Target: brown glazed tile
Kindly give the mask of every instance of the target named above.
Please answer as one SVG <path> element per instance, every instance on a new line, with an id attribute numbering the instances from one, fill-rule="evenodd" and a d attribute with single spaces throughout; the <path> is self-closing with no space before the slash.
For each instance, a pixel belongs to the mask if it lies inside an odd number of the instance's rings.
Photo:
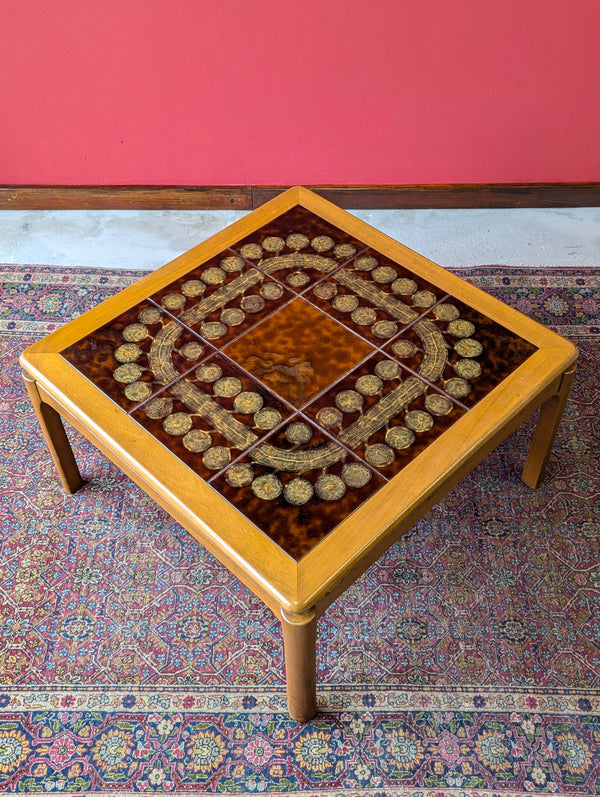
<path id="1" fill-rule="evenodd" d="M 372 349 L 368 344 L 300 298 L 297 298 L 225 348 L 224 352 L 273 391 L 295 406 L 300 408 L 336 379 L 367 356 Z"/>
<path id="2" fill-rule="evenodd" d="M 206 263 L 202 264 L 154 294 L 150 298 L 218 349 L 259 322 L 263 318 L 291 299 L 293 294 L 277 282 L 266 277 L 263 272 L 250 266 L 245 260 L 231 251 L 226 251 Z"/>
<path id="3" fill-rule="evenodd" d="M 177 381 L 133 412 L 131 416 L 157 439 L 206 481 L 228 465 L 245 450 L 254 445 L 290 416 L 290 410 L 254 380 L 221 355 L 216 354 L 203 362 L 193 371 Z"/>
<path id="4" fill-rule="evenodd" d="M 366 247 L 361 242 L 303 208 L 297 207 L 284 214 L 232 247 L 244 257 L 297 292 L 301 292 Z"/>
<path id="5" fill-rule="evenodd" d="M 533 353 L 536 349 L 533 345 L 464 304 L 452 298 L 448 298 L 386 346 L 386 351 L 392 356 L 462 404 L 470 408 L 485 396 Z"/>
<path id="6" fill-rule="evenodd" d="M 377 353 L 346 376 L 331 389 L 314 401 L 304 412 L 363 460 L 390 479 L 453 424 L 466 411 L 446 396 L 442 395 L 413 374 L 405 370 L 393 359 Z"/>
<path id="7" fill-rule="evenodd" d="M 242 459 L 212 481 L 212 486 L 294 559 L 298 560 L 385 483 L 382 478 L 300 416 L 293 416 L 286 425 L 246 454 Z"/>
<path id="8" fill-rule="evenodd" d="M 174 379 L 214 351 L 210 346 L 175 321 L 159 307 L 146 300 L 129 309 L 110 322 L 62 351 L 61 355 L 84 375 L 98 388 L 124 409 L 129 411 Z"/>
<path id="9" fill-rule="evenodd" d="M 308 299 L 347 326 L 379 347 L 395 336 L 407 325 L 413 322 L 444 296 L 444 292 L 373 250 L 367 250 L 307 292 Z"/>

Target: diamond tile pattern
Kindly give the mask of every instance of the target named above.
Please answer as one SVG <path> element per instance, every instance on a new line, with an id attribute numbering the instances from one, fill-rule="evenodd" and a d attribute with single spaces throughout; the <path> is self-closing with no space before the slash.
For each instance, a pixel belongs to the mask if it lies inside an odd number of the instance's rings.
<path id="1" fill-rule="evenodd" d="M 415 275 L 403 264 L 394 262 L 299 205 L 205 263 L 198 264 L 184 275 L 62 352 L 63 357 L 297 561 L 470 409 L 534 352 L 536 347 Z"/>

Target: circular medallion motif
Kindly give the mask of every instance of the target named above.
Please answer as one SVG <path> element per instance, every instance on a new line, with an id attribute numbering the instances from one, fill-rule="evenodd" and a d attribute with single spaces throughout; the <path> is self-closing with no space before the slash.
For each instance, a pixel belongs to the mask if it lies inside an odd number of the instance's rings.
<path id="1" fill-rule="evenodd" d="M 296 445 L 308 443 L 312 437 L 313 431 L 309 425 L 301 421 L 297 421 L 290 424 L 285 430 L 285 438 L 290 442 Z"/>
<path id="2" fill-rule="evenodd" d="M 139 402 L 144 400 L 150 396 L 152 392 L 151 386 L 144 382 L 136 381 L 126 386 L 124 390 L 125 395 L 130 401 Z"/>
<path id="3" fill-rule="evenodd" d="M 192 418 L 188 413 L 182 412 L 176 412 L 164 418 L 162 426 L 166 433 L 176 436 L 182 436 L 189 432 L 192 427 Z"/>
<path id="4" fill-rule="evenodd" d="M 346 494 L 346 486 L 341 478 L 332 474 L 323 474 L 317 481 L 315 485 L 315 491 L 318 497 L 327 501 L 333 501 L 341 499 Z"/>
<path id="5" fill-rule="evenodd" d="M 282 494 L 283 490 L 283 486 L 280 480 L 275 474 L 270 473 L 261 476 L 253 480 L 252 485 L 252 491 L 257 497 L 263 500 L 274 500 Z"/>
<path id="6" fill-rule="evenodd" d="M 162 306 L 166 309 L 170 311 L 175 311 L 180 310 L 185 307 L 186 301 L 185 297 L 179 293 L 172 293 L 164 296 L 161 301 Z"/>
<path id="7" fill-rule="evenodd" d="M 372 478 L 372 473 L 363 463 L 354 462 L 343 465 L 341 477 L 345 484 L 349 487 L 357 489 L 364 487 Z"/>
<path id="8" fill-rule="evenodd" d="M 356 251 L 356 247 L 351 244 L 337 244 L 334 249 L 334 254 L 336 258 L 341 259 L 350 258 L 354 255 Z"/>
<path id="9" fill-rule="evenodd" d="M 136 343 L 125 343 L 116 349 L 114 353 L 115 360 L 121 363 L 128 363 L 133 362 L 141 356 L 143 352 L 141 348 Z"/>
<path id="10" fill-rule="evenodd" d="M 237 256 L 229 256 L 222 259 L 220 263 L 221 268 L 225 271 L 230 273 L 235 272 L 241 271 L 244 267 L 244 263 L 243 259 Z"/>
<path id="11" fill-rule="evenodd" d="M 392 283 L 391 288 L 394 293 L 401 295 L 411 295 L 415 293 L 418 288 L 417 284 L 414 280 L 407 278 L 398 278 Z"/>
<path id="12" fill-rule="evenodd" d="M 213 448 L 209 448 L 203 455 L 202 460 L 205 467 L 211 470 L 219 470 L 226 466 L 230 459 L 230 454 L 229 449 L 223 446 L 214 446 Z"/>
<path id="13" fill-rule="evenodd" d="M 280 298 L 283 294 L 284 290 L 282 286 L 276 283 L 272 282 L 266 282 L 261 285 L 260 289 L 260 293 L 263 298 L 267 300 L 272 301 Z"/>
<path id="14" fill-rule="evenodd" d="M 278 236 L 269 236 L 263 240 L 262 245 L 264 250 L 270 253 L 278 253 L 284 249 L 285 245 L 284 239 Z"/>
<path id="15" fill-rule="evenodd" d="M 565 762 L 565 767 L 569 772 L 579 775 L 587 775 L 588 770 L 594 765 L 597 757 L 582 738 L 578 738 L 572 730 L 568 733 L 557 734 L 556 739 L 559 744 L 561 752 Z"/>
<path id="16" fill-rule="evenodd" d="M 481 375 L 481 366 L 477 361 L 470 359 L 461 359 L 454 364 L 453 368 L 458 376 L 468 380 L 475 379 Z"/>
<path id="17" fill-rule="evenodd" d="M 372 270 L 371 277 L 374 281 L 382 284 L 391 283 L 396 280 L 397 276 L 396 270 L 388 266 L 378 266 Z"/>
<path id="18" fill-rule="evenodd" d="M 239 308 L 232 307 L 223 309 L 220 316 L 220 320 L 229 327 L 241 324 L 245 319 L 245 313 Z"/>
<path id="19" fill-rule="evenodd" d="M 155 324 L 160 322 L 163 316 L 162 312 L 156 307 L 146 307 L 140 312 L 138 316 L 138 320 L 143 324 Z"/>
<path id="20" fill-rule="evenodd" d="M 265 306 L 265 301 L 262 296 L 255 295 L 251 295 L 245 296 L 241 301 L 241 307 L 245 312 L 254 313 L 260 312 Z"/>
<path id="21" fill-rule="evenodd" d="M 353 390 L 344 390 L 337 394 L 334 400 L 337 407 L 343 412 L 356 412 L 361 410 L 364 402 L 364 398 L 360 394 Z"/>
<path id="22" fill-rule="evenodd" d="M 459 338 L 470 338 L 475 332 L 475 325 L 468 321 L 463 319 L 457 319 L 450 322 L 447 328 L 447 332 L 453 336 Z"/>
<path id="23" fill-rule="evenodd" d="M 209 285 L 216 285 L 224 282 L 227 276 L 226 272 L 220 267 L 215 266 L 209 268 L 202 272 L 201 277 L 202 281 Z"/>
<path id="24" fill-rule="evenodd" d="M 243 385 L 240 379 L 236 377 L 223 377 L 215 382 L 213 386 L 213 395 L 225 398 L 230 398 L 240 393 L 243 387 Z"/>
<path id="25" fill-rule="evenodd" d="M 398 330 L 398 327 L 396 323 L 392 321 L 383 320 L 377 322 L 372 325 L 371 330 L 375 336 L 384 339 L 390 338 L 396 334 Z"/>
<path id="26" fill-rule="evenodd" d="M 225 745 L 223 737 L 219 734 L 216 734 L 212 731 L 200 731 L 192 735 L 186 746 L 186 751 L 189 757 L 189 766 L 192 772 L 199 773 L 206 775 L 218 769 L 224 760 L 225 756 Z"/>
<path id="27" fill-rule="evenodd" d="M 184 445 L 190 452 L 199 453 L 208 449 L 212 442 L 212 439 L 209 433 L 203 430 L 194 429 L 185 434 L 182 441 Z"/>
<path id="28" fill-rule="evenodd" d="M 201 295 L 205 292 L 206 288 L 205 283 L 198 279 L 191 279 L 193 280 L 188 280 L 182 284 L 181 289 L 181 293 L 185 296 L 190 298 L 194 298 Z"/>
<path id="29" fill-rule="evenodd" d="M 342 412 L 334 407 L 327 407 L 320 409 L 316 416 L 317 421 L 323 428 L 327 429 L 340 428 L 342 425 L 342 421 L 343 417 Z"/>
<path id="30" fill-rule="evenodd" d="M 378 263 L 377 259 L 371 256 L 367 255 L 362 255 L 357 258 L 354 264 L 355 270 L 366 271 L 371 271 L 377 267 Z"/>
<path id="31" fill-rule="evenodd" d="M 295 251 L 298 251 L 308 246 L 310 242 L 308 238 L 305 234 L 301 233 L 292 233 L 287 237 L 285 242 L 288 247 L 289 248 Z"/>
<path id="32" fill-rule="evenodd" d="M 146 405 L 145 410 L 146 416 L 151 419 L 157 420 L 165 417 L 171 414 L 173 406 L 173 399 L 167 398 L 157 398 L 152 400 Z"/>
<path id="33" fill-rule="evenodd" d="M 393 426 L 386 432 L 385 441 L 387 445 L 397 450 L 402 450 L 409 447 L 415 441 L 415 435 L 411 430 L 403 426 Z"/>
<path id="34" fill-rule="evenodd" d="M 351 312 L 357 308 L 359 304 L 358 296 L 352 295 L 341 294 L 336 296 L 333 299 L 331 303 L 334 309 L 340 312 L 346 313 Z"/>
<path id="35" fill-rule="evenodd" d="M 436 416 L 443 416 L 447 414 L 451 411 L 453 406 L 451 401 L 447 397 L 433 393 L 426 396 L 425 401 L 426 410 Z"/>
<path id="36" fill-rule="evenodd" d="M 225 479 L 230 486 L 238 488 L 245 487 L 251 484 L 254 477 L 253 469 L 251 465 L 246 463 L 239 463 L 233 466 L 225 473 Z"/>
<path id="37" fill-rule="evenodd" d="M 437 306 L 433 312 L 436 318 L 441 321 L 452 321 L 458 319 L 460 315 L 459 309 L 455 306 L 451 304 L 442 304 Z"/>
<path id="38" fill-rule="evenodd" d="M 374 396 L 380 394 L 383 387 L 383 381 L 377 376 L 368 374 L 358 378 L 355 383 L 355 387 L 358 392 L 364 396 Z"/>
<path id="39" fill-rule="evenodd" d="M 299 288 L 307 284 L 310 280 L 310 276 L 306 272 L 300 271 L 296 271 L 289 274 L 286 278 L 286 282 L 292 287 Z"/>
<path id="40" fill-rule="evenodd" d="M 288 503 L 298 506 L 306 504 L 314 495 L 314 489 L 311 483 L 307 480 L 297 476 L 287 483 L 283 492 L 284 497 Z"/>
<path id="41" fill-rule="evenodd" d="M 221 337 L 227 333 L 227 327 L 221 322 L 205 322 L 200 325 L 200 331 L 203 337 L 209 340 L 212 340 Z"/>
<path id="42" fill-rule="evenodd" d="M 258 411 L 254 416 L 254 422 L 257 428 L 267 430 L 271 429 L 278 425 L 281 421 L 282 417 L 278 411 L 272 408 L 265 408 Z"/>
<path id="43" fill-rule="evenodd" d="M 117 367 L 113 373 L 113 376 L 116 381 L 127 384 L 137 381 L 142 374 L 144 369 L 140 366 L 134 363 L 127 363 Z"/>
<path id="44" fill-rule="evenodd" d="M 314 291 L 315 295 L 324 300 L 329 300 L 336 296 L 338 292 L 338 287 L 333 283 L 326 282 L 315 286 Z"/>
<path id="45" fill-rule="evenodd" d="M 222 375 L 222 370 L 220 366 L 214 364 L 200 365 L 195 371 L 196 378 L 203 382 L 210 383 L 217 381 Z"/>
<path id="46" fill-rule="evenodd" d="M 445 389 L 449 395 L 459 399 L 464 398 L 469 394 L 471 387 L 467 380 L 457 377 L 459 378 L 452 378 L 445 383 Z"/>
<path id="47" fill-rule="evenodd" d="M 364 306 L 361 306 L 352 312 L 351 317 L 354 322 L 359 325 L 372 325 L 377 319 L 376 311 L 372 308 Z"/>
<path id="48" fill-rule="evenodd" d="M 401 369 L 397 362 L 390 360 L 382 360 L 375 365 L 374 371 L 377 376 L 384 380 L 392 380 L 401 377 Z"/>
<path id="49" fill-rule="evenodd" d="M 477 757 L 489 768 L 493 771 L 502 771 L 510 769 L 511 765 L 509 761 L 508 750 L 505 741 L 504 735 L 500 732 L 492 731 L 484 731 L 477 740 L 475 747 L 477 753 Z"/>
<path id="50" fill-rule="evenodd" d="M 483 347 L 480 342 L 472 338 L 464 338 L 457 341 L 453 349 L 462 357 L 468 357 L 470 358 L 479 356 L 483 351 Z"/>
<path id="51" fill-rule="evenodd" d="M 404 420 L 405 425 L 411 430 L 417 432 L 423 432 L 429 430 L 434 424 L 434 419 L 429 413 L 422 410 L 411 410 L 406 413 Z"/>
<path id="52" fill-rule="evenodd" d="M 412 297 L 413 304 L 417 307 L 423 308 L 432 306 L 436 301 L 436 296 L 432 292 L 425 290 L 420 290 L 415 293 Z"/>
<path id="53" fill-rule="evenodd" d="M 330 236 L 324 235 L 314 237 L 310 243 L 314 251 L 321 253 L 329 251 L 333 248 L 335 243 L 333 239 Z"/>
<path id="54" fill-rule="evenodd" d="M 418 737 L 403 731 L 398 731 L 393 734 L 388 742 L 389 746 L 389 753 L 403 770 L 408 772 L 416 769 L 422 763 L 424 756 L 424 749 Z M 408 638 L 411 642 L 413 638 L 409 636 Z"/>
<path id="55" fill-rule="evenodd" d="M 148 336 L 148 329 L 144 324 L 138 323 L 133 323 L 123 328 L 122 335 L 123 339 L 128 342 L 139 342 Z"/>
<path id="56" fill-rule="evenodd" d="M 9 729 L 3 729 L 0 733 L 0 766 L 4 779 L 11 776 L 16 771 L 21 768 L 32 751 L 27 737 L 24 733 L 9 726 Z"/>
<path id="57" fill-rule="evenodd" d="M 187 343 L 180 349 L 180 353 L 188 360 L 192 360 L 200 358 L 204 352 L 204 347 L 200 343 L 196 341 L 191 342 Z"/>
<path id="58" fill-rule="evenodd" d="M 260 259 L 263 255 L 263 250 L 261 244 L 252 243 L 243 245 L 240 250 L 240 254 L 245 258 L 252 260 L 256 260 Z"/>
<path id="59" fill-rule="evenodd" d="M 392 448 L 388 445 L 380 443 L 378 443 L 371 445 L 367 445 L 365 449 L 365 458 L 369 464 L 378 467 L 383 467 L 392 463 L 395 458 Z"/>
<path id="60" fill-rule="evenodd" d="M 392 345 L 392 350 L 398 357 L 403 358 L 408 358 L 414 356 L 418 351 L 416 346 L 411 341 L 405 340 L 400 340 Z"/>
<path id="61" fill-rule="evenodd" d="M 234 411 L 243 414 L 253 414 L 259 411 L 262 407 L 264 402 L 262 396 L 256 392 L 248 391 L 243 391 L 236 396 L 233 405 Z"/>

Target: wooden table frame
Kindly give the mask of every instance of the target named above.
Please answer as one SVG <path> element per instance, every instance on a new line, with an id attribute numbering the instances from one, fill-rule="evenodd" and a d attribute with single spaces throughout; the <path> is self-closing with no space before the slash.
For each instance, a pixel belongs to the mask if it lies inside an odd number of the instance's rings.
<path id="1" fill-rule="evenodd" d="M 571 343 L 305 189 L 292 188 L 198 246 L 29 347 L 20 358 L 26 386 L 42 430 L 65 490 L 73 494 L 84 484 L 61 419 L 65 419 L 96 446 L 271 608 L 282 624 L 289 712 L 295 720 L 307 721 L 316 713 L 316 623 L 327 607 L 502 440 L 536 410 L 540 411 L 522 477 L 527 486 L 536 487 L 541 482 L 574 374 L 577 351 Z M 146 433 L 125 413 L 60 356 L 59 352 L 170 282 L 296 205 L 305 207 L 535 345 L 538 350 L 304 556 L 296 562 L 156 440 Z"/>

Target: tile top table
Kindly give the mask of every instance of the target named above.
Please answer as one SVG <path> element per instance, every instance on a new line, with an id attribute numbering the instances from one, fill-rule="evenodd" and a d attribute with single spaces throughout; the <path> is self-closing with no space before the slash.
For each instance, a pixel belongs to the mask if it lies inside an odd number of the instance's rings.
<path id="1" fill-rule="evenodd" d="M 74 493 L 83 483 L 60 417 L 72 423 L 229 568 L 275 612 L 283 627 L 289 711 L 293 718 L 307 721 L 316 711 L 315 645 L 317 620 L 327 606 L 461 478 L 535 409 L 542 407 L 522 478 L 532 487 L 540 482 L 570 386 L 577 352 L 570 343 L 303 188 L 292 189 L 27 349 L 21 357 L 27 387 L 65 488 Z"/>

